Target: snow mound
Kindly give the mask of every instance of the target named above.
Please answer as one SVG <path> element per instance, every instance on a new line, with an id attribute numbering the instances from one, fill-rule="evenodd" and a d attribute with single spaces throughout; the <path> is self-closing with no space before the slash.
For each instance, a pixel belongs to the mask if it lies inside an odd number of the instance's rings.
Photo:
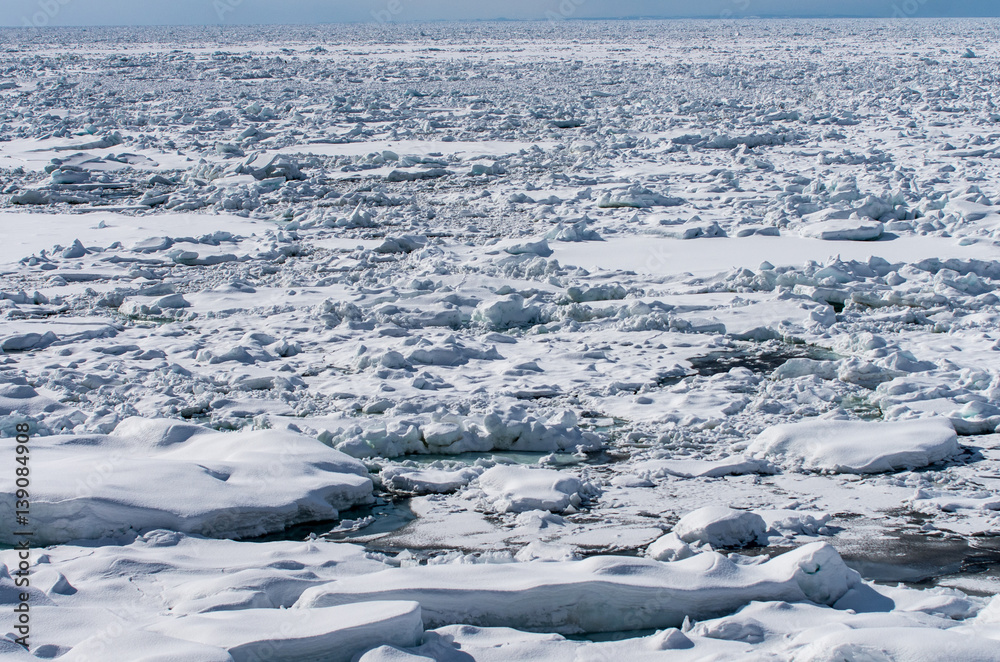
<path id="1" fill-rule="evenodd" d="M 577 507 L 581 504 L 588 489 L 580 479 L 555 470 L 529 468 L 509 466 L 497 466 L 486 471 L 479 478 L 479 485 L 493 510 L 500 513 L 512 512 L 517 513 L 535 510 L 543 510 L 553 512 L 561 512 Z"/>
<path id="2" fill-rule="evenodd" d="M 17 413 L 24 416 L 40 417 L 47 413 L 55 412 L 68 409 L 67 407 L 51 399 L 41 395 L 21 377 L 8 377 L 6 381 L 0 381 L 0 417 L 7 417 Z"/>
<path id="3" fill-rule="evenodd" d="M 730 547 L 740 547 L 755 543 L 764 536 L 767 526 L 763 518 L 755 513 L 737 510 L 725 507 L 710 506 L 698 509 L 682 517 L 675 526 L 673 531 L 681 541 L 688 543 L 700 543 L 719 548 Z"/>
<path id="4" fill-rule="evenodd" d="M 956 432 L 950 421 L 943 418 L 929 418 L 886 423 L 856 421 L 814 420 L 771 427 L 760 434 L 747 448 L 747 453 L 761 459 L 766 458 L 792 470 L 811 471 L 827 471 L 839 473 L 876 473 L 924 467 L 951 457 L 959 452 Z"/>
<path id="5" fill-rule="evenodd" d="M 242 537 L 273 532 L 298 522 L 337 519 L 340 510 L 371 501 L 373 485 L 363 464 L 307 436 L 287 431 L 266 430 L 222 434 L 199 426 L 168 420 L 130 418 L 120 423 L 110 435 L 36 437 L 33 441 L 32 470 L 34 487 L 32 512 L 36 544 L 52 544 L 77 539 L 93 539 L 158 528 L 163 528 L 215 537 Z M 13 474 L 0 480 L 0 504 L 14 508 Z M 0 535 L 0 542 L 11 544 L 12 536 L 6 531 Z"/>
<path id="6" fill-rule="evenodd" d="M 850 218 L 848 219 L 831 219 L 810 224 L 803 227 L 800 231 L 801 236 L 831 241 L 872 241 L 881 238 L 884 232 L 884 225 L 880 222 L 870 218 Z"/>
<path id="7" fill-rule="evenodd" d="M 157 631 L 172 637 L 225 649 L 235 662 L 269 659 L 300 661 L 349 662 L 365 651 L 380 645 L 413 646 L 418 644 L 423 634 L 420 606 L 413 602 L 365 602 L 334 607 L 303 610 L 247 609 L 187 616 L 154 626 Z"/>
<path id="8" fill-rule="evenodd" d="M 830 606 L 861 582 L 858 574 L 847 567 L 832 546 L 815 542 L 755 566 L 739 565 L 712 551 L 672 563 L 629 557 L 601 556 L 578 561 L 406 567 L 359 577 L 350 577 L 305 591 L 293 608 L 310 609 L 374 600 L 412 600 L 420 603 L 426 627 L 458 624 L 563 633 L 586 633 L 679 627 L 686 617 L 699 620 L 733 612 L 753 601 L 813 602 Z"/>
<path id="9" fill-rule="evenodd" d="M 681 540 L 675 532 L 671 532 L 662 536 L 653 542 L 647 547 L 646 556 L 658 561 L 669 562 L 682 560 L 694 556 L 697 552 L 692 546 Z"/>

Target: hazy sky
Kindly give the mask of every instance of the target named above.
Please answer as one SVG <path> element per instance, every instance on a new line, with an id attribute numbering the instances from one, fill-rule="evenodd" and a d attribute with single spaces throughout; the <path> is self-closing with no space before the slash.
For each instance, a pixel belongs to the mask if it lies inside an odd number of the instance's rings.
<path id="1" fill-rule="evenodd" d="M 698 16 L 715 17 L 734 17 L 762 15 L 821 16 L 1000 16 L 1000 0 L 697 0 L 502 0 L 493 2 L 480 0 L 295 0 L 6 0 L 0 0 L 0 25 L 207 24 L 232 23 L 264 23 L 301 24 L 319 22 L 440 20 L 445 19 L 535 19 L 645 16 L 668 17 Z"/>

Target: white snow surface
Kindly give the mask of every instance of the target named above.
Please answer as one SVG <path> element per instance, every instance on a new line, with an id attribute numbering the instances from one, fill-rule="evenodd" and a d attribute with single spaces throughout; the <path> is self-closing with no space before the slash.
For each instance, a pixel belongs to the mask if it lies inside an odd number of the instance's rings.
<path id="1" fill-rule="evenodd" d="M 30 500 L 22 525 L 0 530 L 0 608 L 13 609 L 28 592 L 33 626 L 29 653 L 0 627 L 0 656 L 14 660 L 608 660 L 995 660 L 1000 639 L 1000 367 L 1000 168 L 996 20 L 585 21 L 199 28 L 0 29 L 0 439 L 9 450 L 27 427 L 29 497 L 18 496 L 13 454 L 0 469 L 0 505 L 10 514 Z M 29 530 L 31 586 L 22 587 L 16 542 Z"/>

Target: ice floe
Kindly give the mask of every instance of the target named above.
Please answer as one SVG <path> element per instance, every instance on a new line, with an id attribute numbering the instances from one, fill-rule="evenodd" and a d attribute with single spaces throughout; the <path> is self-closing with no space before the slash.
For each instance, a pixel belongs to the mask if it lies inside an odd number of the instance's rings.
<path id="1" fill-rule="evenodd" d="M 680 626 L 686 617 L 702 619 L 734 610 L 753 601 L 809 601 L 830 606 L 861 583 L 855 572 L 847 568 L 830 546 L 815 543 L 757 566 L 739 566 L 710 551 L 667 565 L 653 560 L 598 557 L 576 562 L 544 562 L 456 567 L 438 566 L 390 570 L 362 581 L 348 579 L 307 590 L 295 605 L 296 609 L 312 609 L 346 604 L 359 600 L 417 600 L 421 605 L 426 625 L 431 628 L 452 623 L 568 633 L 594 633 Z"/>
<path id="2" fill-rule="evenodd" d="M 949 420 L 937 418 L 881 423 L 833 420 L 808 421 L 772 427 L 761 433 L 747 448 L 747 452 L 755 456 L 772 460 L 790 469 L 806 471 L 828 471 L 842 473 L 877 473 L 925 467 L 952 457 L 960 452 L 955 431 Z"/>
<path id="3" fill-rule="evenodd" d="M 80 539 L 97 539 L 162 528 L 213 536 L 252 536 L 279 530 L 297 522 L 336 519 L 340 510 L 372 501 L 372 484 L 364 465 L 303 435 L 277 430 L 218 434 L 196 425 L 166 420 L 129 419 L 122 421 L 110 435 L 56 436 L 40 437 L 34 445 L 33 470 L 36 477 L 33 504 L 36 540 L 51 544 Z M 14 488 L 6 487 L 2 498 L 13 499 Z M 151 481 L 149 472 L 155 467 L 157 477 Z M 3 542 L 12 542 L 9 531 Z"/>

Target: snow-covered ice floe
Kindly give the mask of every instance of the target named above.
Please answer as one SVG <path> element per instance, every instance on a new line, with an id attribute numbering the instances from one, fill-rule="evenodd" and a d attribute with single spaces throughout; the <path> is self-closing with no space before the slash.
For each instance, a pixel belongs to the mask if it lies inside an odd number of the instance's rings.
<path id="1" fill-rule="evenodd" d="M 772 427 L 761 433 L 746 449 L 749 454 L 775 461 L 792 470 L 815 471 L 827 471 L 841 473 L 877 473 L 925 467 L 952 457 L 960 452 L 954 428 L 948 419 L 937 418 L 881 423 L 858 421 L 826 420 L 808 421 Z"/>
<path id="2" fill-rule="evenodd" d="M 37 651 L 71 659 L 157 659 L 181 656 L 201 660 L 250 660 L 273 654 L 284 660 L 391 660 L 415 656 L 444 661 L 466 653 L 487 661 L 533 656 L 571 660 L 586 647 L 589 655 L 625 655 L 632 659 L 652 659 L 666 651 L 692 659 L 770 651 L 779 656 L 815 660 L 823 643 L 835 640 L 839 651 L 865 652 L 877 630 L 904 628 L 919 635 L 927 650 L 943 659 L 989 660 L 1000 632 L 997 605 L 944 588 L 933 592 L 875 586 L 862 581 L 828 544 L 814 543 L 765 561 L 703 552 L 669 563 L 626 557 L 596 557 L 580 561 L 504 563 L 458 563 L 397 567 L 356 545 L 315 542 L 246 543 L 207 539 L 155 530 L 124 546 L 57 546 L 40 555 L 32 590 L 33 612 L 49 626 L 37 636 Z M 656 628 L 656 634 L 603 644 L 565 639 L 555 632 L 588 634 Z M 911 642 L 893 635 L 879 644 L 896 656 L 912 649 Z M 9 573 L 0 574 L 0 594 L 6 602 L 14 586 Z M 8 647 L 4 652 L 17 660 L 17 649 Z"/>
<path id="3" fill-rule="evenodd" d="M 414 600 L 421 604 L 426 624 L 432 627 L 454 623 L 567 633 L 591 633 L 679 627 L 686 618 L 703 619 L 726 614 L 754 601 L 808 601 L 831 606 L 861 584 L 857 574 L 845 566 L 832 547 L 816 543 L 757 566 L 739 566 L 712 551 L 670 564 L 637 558 L 596 557 L 582 561 L 419 567 L 387 570 L 379 575 L 342 580 L 305 591 L 295 607 L 310 609 L 348 604 L 361 600 Z"/>
<path id="4" fill-rule="evenodd" d="M 168 420 L 130 419 L 121 422 L 110 435 L 74 435 L 39 437 L 32 446 L 33 499 L 32 506 L 35 540 L 42 544 L 120 536 L 134 532 L 163 528 L 218 537 L 244 537 L 278 531 L 298 522 L 337 519 L 339 510 L 372 501 L 372 482 L 363 464 L 304 435 L 274 430 L 217 433 L 197 425 Z M 13 508 L 13 478 L 5 478 L 0 499 Z M 5 528 L 2 543 L 13 544 L 13 531 Z"/>
<path id="5" fill-rule="evenodd" d="M 687 543 L 696 543 L 707 544 L 713 547 L 740 547 L 755 543 L 764 537 L 766 526 L 764 519 L 756 513 L 715 506 L 707 506 L 687 514 L 680 519 L 673 529 L 673 533 L 681 540 Z"/>
<path id="6" fill-rule="evenodd" d="M 512 512 L 517 513 L 535 510 L 544 510 L 554 512 L 561 512 L 579 507 L 588 493 L 594 491 L 593 486 L 586 485 L 577 478 L 556 470 L 527 468 L 506 466 L 497 466 L 488 470 L 478 477 L 478 483 L 492 509 L 501 513 Z"/>
<path id="7" fill-rule="evenodd" d="M 871 241 L 879 239 L 884 234 L 884 225 L 873 219 L 851 218 L 853 219 L 831 219 L 806 225 L 801 231 L 802 236 L 826 240 Z"/>

